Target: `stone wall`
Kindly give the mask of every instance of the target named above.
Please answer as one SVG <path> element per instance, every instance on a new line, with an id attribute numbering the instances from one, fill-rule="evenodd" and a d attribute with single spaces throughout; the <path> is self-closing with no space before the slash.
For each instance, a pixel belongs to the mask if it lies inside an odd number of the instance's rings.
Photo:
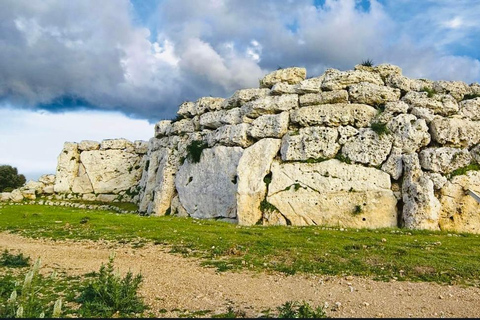
<path id="1" fill-rule="evenodd" d="M 57 159 L 56 175 L 44 175 L 37 181 L 30 181 L 20 188 L 8 193 L 0 193 L 0 201 L 20 202 L 24 200 L 34 200 L 39 196 L 45 196 L 48 200 L 55 199 L 63 199 L 107 202 L 122 201 L 130 202 L 138 201 L 138 184 L 146 160 L 144 156 L 147 152 L 148 144 L 144 141 L 131 142 L 125 139 L 108 139 L 100 142 L 84 140 L 79 143 L 65 142 L 63 149 Z"/>
<path id="2" fill-rule="evenodd" d="M 401 226 L 413 229 L 448 230 L 480 233 L 480 204 L 467 194 L 467 190 L 480 191 L 480 85 L 453 81 L 433 81 L 422 79 L 410 79 L 402 75 L 401 69 L 392 65 L 385 64 L 374 67 L 358 66 L 349 71 L 329 69 L 321 76 L 307 79 L 305 68 L 279 69 L 260 80 L 260 89 L 240 89 L 227 99 L 206 97 L 180 105 L 177 119 L 159 121 L 155 127 L 155 135 L 149 142 L 145 165 L 139 185 L 140 192 L 138 200 L 140 212 L 157 215 L 173 215 L 221 219 L 247 225 L 257 224 L 274 225 L 324 225 L 362 228 Z M 201 151 L 200 159 L 194 156 Z"/>

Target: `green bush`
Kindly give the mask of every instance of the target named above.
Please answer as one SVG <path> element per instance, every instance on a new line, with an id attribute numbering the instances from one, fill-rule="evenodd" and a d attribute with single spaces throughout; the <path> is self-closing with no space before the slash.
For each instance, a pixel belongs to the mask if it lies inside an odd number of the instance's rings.
<path id="1" fill-rule="evenodd" d="M 373 67 L 374 64 L 372 60 L 371 59 L 367 59 L 367 60 L 362 61 L 361 65 L 364 66 L 369 67 Z"/>
<path id="2" fill-rule="evenodd" d="M 431 89 L 427 87 L 423 87 L 421 91 L 426 92 L 427 92 L 427 96 L 430 98 L 431 98 L 435 95 L 434 94 L 438 93 L 433 89 Z"/>
<path id="3" fill-rule="evenodd" d="M 128 316 L 137 313 L 141 313 L 147 308 L 140 297 L 137 292 L 142 280 L 141 274 L 134 275 L 129 271 L 124 278 L 114 273 L 114 257 L 112 254 L 106 266 L 103 263 L 97 276 L 90 280 L 86 285 L 81 288 L 81 293 L 76 301 L 82 304 L 79 310 L 81 317 L 105 317 L 109 318 L 117 313 L 121 316 Z"/>
<path id="4" fill-rule="evenodd" d="M 202 151 L 208 147 L 208 145 L 202 141 L 198 141 L 194 140 L 188 145 L 186 149 L 187 151 L 187 156 L 192 162 L 193 163 L 197 163 L 200 161 L 201 157 Z"/>
<path id="5" fill-rule="evenodd" d="M 10 254 L 8 250 L 5 249 L 0 258 L 0 266 L 9 267 L 25 267 L 30 265 L 29 261 L 31 257 L 24 257 L 22 252 L 17 255 Z"/>
<path id="6" fill-rule="evenodd" d="M 384 123 L 375 122 L 371 124 L 371 129 L 380 136 L 384 134 L 388 134 L 390 132 L 386 124 Z"/>
<path id="7" fill-rule="evenodd" d="M 12 190 L 22 186 L 26 181 L 26 177 L 22 174 L 18 174 L 17 168 L 13 167 L 9 165 L 0 165 L 0 192 L 8 192 Z"/>
<path id="8" fill-rule="evenodd" d="M 304 301 L 300 303 L 295 301 L 287 301 L 281 306 L 277 308 L 279 312 L 278 318 L 327 318 L 326 314 L 322 307 L 318 307 L 314 309 L 306 302 Z"/>

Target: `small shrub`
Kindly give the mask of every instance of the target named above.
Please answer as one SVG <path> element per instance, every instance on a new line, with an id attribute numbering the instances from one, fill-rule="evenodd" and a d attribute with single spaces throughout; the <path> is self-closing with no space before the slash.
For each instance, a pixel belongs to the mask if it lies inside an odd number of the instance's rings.
<path id="1" fill-rule="evenodd" d="M 187 156 L 192 162 L 193 163 L 197 163 L 200 161 L 201 157 L 202 151 L 208 147 L 208 145 L 202 141 L 198 141 L 194 140 L 188 145 L 186 149 L 187 151 Z"/>
<path id="2" fill-rule="evenodd" d="M 287 301 L 281 306 L 276 309 L 279 311 L 278 318 L 327 318 L 326 314 L 322 307 L 318 306 L 317 308 L 313 309 L 308 303 L 304 301 L 300 303 L 295 301 Z"/>
<path id="3" fill-rule="evenodd" d="M 430 98 L 431 98 L 435 95 L 434 94 L 438 93 L 433 89 L 431 89 L 427 87 L 423 87 L 421 91 L 426 92 L 427 92 L 427 96 Z"/>
<path id="4" fill-rule="evenodd" d="M 351 164 L 351 159 L 347 156 L 344 155 L 340 153 L 337 153 L 335 157 L 335 159 L 336 159 L 342 162 L 349 164 Z"/>
<path id="5" fill-rule="evenodd" d="M 137 292 L 143 277 L 139 274 L 134 277 L 132 273 L 128 272 L 124 278 L 114 273 L 114 257 L 112 254 L 106 266 L 102 264 L 97 277 L 93 278 L 81 290 L 81 294 L 76 301 L 82 304 L 79 310 L 82 317 L 112 317 L 117 311 L 120 316 L 127 316 L 136 313 L 140 313 L 144 311 L 146 307 Z"/>
<path id="6" fill-rule="evenodd" d="M 276 207 L 265 199 L 260 203 L 259 209 L 263 212 L 268 212 L 279 211 Z"/>
<path id="7" fill-rule="evenodd" d="M 30 257 L 24 257 L 23 253 L 20 253 L 16 255 L 14 255 L 10 253 L 5 249 L 0 258 L 0 266 L 9 267 L 25 267 L 30 265 Z"/>
<path id="8" fill-rule="evenodd" d="M 386 134 L 390 133 L 390 132 L 386 124 L 384 123 L 375 122 L 371 124 L 371 129 L 380 136 Z"/>
<path id="9" fill-rule="evenodd" d="M 449 178 L 451 178 L 458 175 L 463 175 L 467 173 L 469 171 L 479 171 L 480 169 L 480 164 L 478 164 L 474 163 L 476 164 L 471 164 L 467 166 L 457 169 L 453 171 L 449 174 Z"/>
<path id="10" fill-rule="evenodd" d="M 367 59 L 367 60 L 362 61 L 361 65 L 364 66 L 369 67 L 373 67 L 374 64 L 372 60 L 371 59 Z"/>
<path id="11" fill-rule="evenodd" d="M 478 98 L 480 97 L 480 94 L 476 93 L 474 94 L 465 94 L 462 100 L 462 101 L 464 100 L 468 100 Z"/>

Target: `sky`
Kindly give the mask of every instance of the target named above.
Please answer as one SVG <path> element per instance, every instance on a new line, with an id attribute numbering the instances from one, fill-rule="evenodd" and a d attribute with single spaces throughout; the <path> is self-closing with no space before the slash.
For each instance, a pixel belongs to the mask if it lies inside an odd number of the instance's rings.
<path id="1" fill-rule="evenodd" d="M 307 76 L 318 76 L 328 68 L 351 70 L 357 64 L 368 59 L 376 64 L 387 63 L 399 65 L 407 77 L 440 80 L 459 80 L 467 83 L 480 82 L 480 0 L 172 0 L 0 0 L 0 163 L 14 166 L 29 179 L 36 179 L 42 174 L 55 172 L 57 158 L 65 141 L 97 140 L 123 138 L 131 140 L 149 140 L 153 135 L 153 125 L 160 120 L 174 118 L 179 105 L 185 100 L 194 101 L 202 96 L 229 97 L 238 89 L 258 87 L 258 82 L 264 75 L 281 67 L 299 66 L 307 68 Z"/>

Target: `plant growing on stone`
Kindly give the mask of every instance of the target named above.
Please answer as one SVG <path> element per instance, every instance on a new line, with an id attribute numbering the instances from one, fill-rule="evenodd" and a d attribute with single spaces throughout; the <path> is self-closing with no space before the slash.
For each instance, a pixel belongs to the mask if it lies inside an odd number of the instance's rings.
<path id="1" fill-rule="evenodd" d="M 187 153 L 187 158 L 189 158 L 190 159 L 192 163 L 197 163 L 200 161 L 203 150 L 207 148 L 208 146 L 205 142 L 196 140 L 194 140 L 186 147 Z"/>
<path id="2" fill-rule="evenodd" d="M 106 266 L 102 264 L 97 277 L 88 282 L 82 289 L 77 301 L 82 304 L 79 311 L 82 317 L 111 317 L 117 312 L 121 317 L 143 312 L 146 308 L 142 300 L 138 295 L 138 290 L 142 280 L 141 274 L 134 275 L 129 271 L 123 279 L 119 274 L 114 272 L 114 255 L 111 255 Z"/>
<path id="3" fill-rule="evenodd" d="M 371 59 L 367 59 L 367 60 L 362 61 L 361 65 L 367 67 L 373 67 L 374 64 L 372 60 Z"/>
<path id="4" fill-rule="evenodd" d="M 352 214 L 355 216 L 361 214 L 363 211 L 363 209 L 361 205 L 356 205 L 354 209 Z"/>
<path id="5" fill-rule="evenodd" d="M 390 133 L 390 132 L 386 124 L 385 123 L 375 122 L 371 124 L 371 129 L 380 136 Z"/>
<path id="6" fill-rule="evenodd" d="M 462 101 L 467 100 L 478 98 L 480 97 L 480 94 L 476 93 L 472 94 L 465 94 L 462 100 Z"/>
<path id="7" fill-rule="evenodd" d="M 338 153 L 335 155 L 335 159 L 336 159 L 342 162 L 349 164 L 351 164 L 351 159 L 347 156 L 344 155 L 340 153 Z"/>
<path id="8" fill-rule="evenodd" d="M 421 91 L 425 92 L 427 93 L 427 97 L 432 98 L 437 92 L 433 89 L 427 87 L 423 87 Z"/>
<path id="9" fill-rule="evenodd" d="M 276 207 L 265 199 L 260 203 L 259 209 L 263 212 L 268 212 L 279 211 Z"/>
<path id="10" fill-rule="evenodd" d="M 316 307 L 315 309 L 308 303 L 304 301 L 300 302 L 296 301 L 288 301 L 276 309 L 279 311 L 278 318 L 328 318 L 325 312 L 321 306 Z"/>
<path id="11" fill-rule="evenodd" d="M 464 167 L 456 169 L 449 174 L 449 179 L 453 178 L 455 176 L 460 175 L 464 175 L 469 171 L 479 171 L 480 169 L 480 164 L 478 164 L 474 163 Z"/>

